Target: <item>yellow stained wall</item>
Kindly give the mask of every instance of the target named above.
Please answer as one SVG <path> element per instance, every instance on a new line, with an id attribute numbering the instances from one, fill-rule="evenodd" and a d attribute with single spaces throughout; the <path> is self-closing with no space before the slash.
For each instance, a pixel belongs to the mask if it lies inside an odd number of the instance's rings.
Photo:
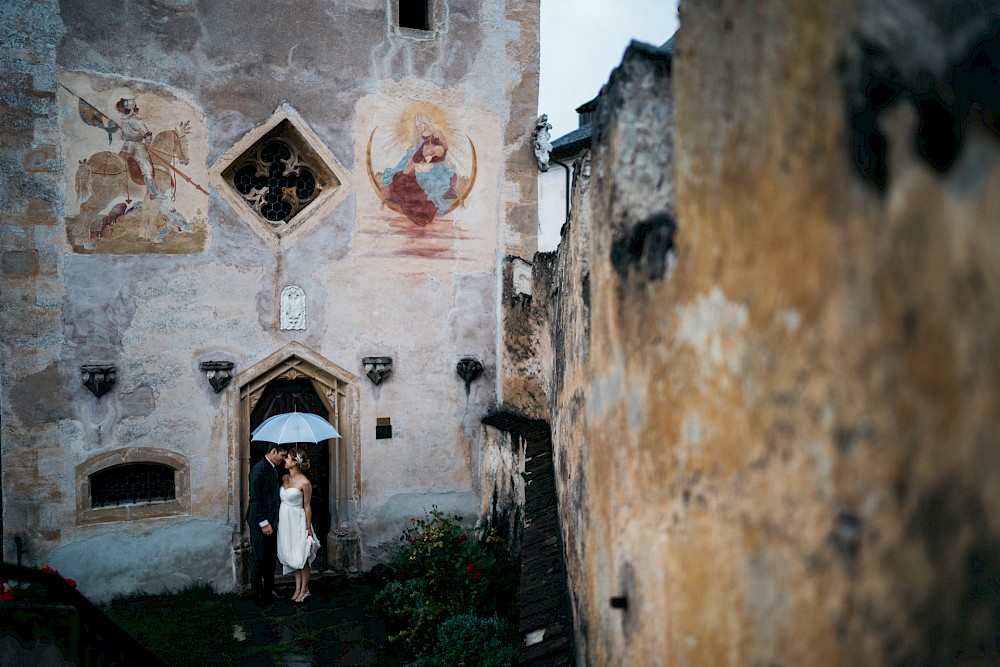
<path id="1" fill-rule="evenodd" d="M 994 18 L 982 11 L 956 14 L 928 3 L 754 3 L 684 1 L 672 60 L 640 46 L 630 50 L 604 92 L 597 114 L 591 157 L 578 179 L 576 212 L 556 258 L 553 282 L 535 285 L 533 307 L 553 334 L 547 387 L 580 665 L 771 665 L 995 664 L 1000 565 L 1000 233 L 1000 146 L 988 82 L 961 83 L 957 74 L 971 51 L 997 42 Z M 941 153 L 920 155 L 918 101 L 936 94 L 965 135 L 952 163 L 940 168 Z M 885 179 L 879 178 L 878 159 L 858 167 L 857 141 L 885 134 Z M 896 81 L 898 97 L 883 108 L 864 107 L 873 77 Z M 610 607 L 612 596 L 627 596 L 627 610 Z"/>

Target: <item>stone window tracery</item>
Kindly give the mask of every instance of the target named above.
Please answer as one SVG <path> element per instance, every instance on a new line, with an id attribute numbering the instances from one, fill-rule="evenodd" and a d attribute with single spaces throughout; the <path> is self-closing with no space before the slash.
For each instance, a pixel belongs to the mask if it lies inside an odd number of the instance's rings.
<path id="1" fill-rule="evenodd" d="M 317 193 L 317 180 L 312 171 L 303 163 L 292 145 L 281 139 L 276 138 L 256 147 L 246 162 L 233 175 L 234 185 L 247 202 L 273 226 L 286 222 L 314 198 Z"/>
<path id="2" fill-rule="evenodd" d="M 326 144 L 292 106 L 283 102 L 267 121 L 251 129 L 217 160 L 210 170 L 213 186 L 248 226 L 269 244 L 280 246 L 293 242 L 304 231 L 320 223 L 346 198 L 351 190 L 351 174 L 339 162 Z"/>
<path id="3" fill-rule="evenodd" d="M 285 120 L 253 144 L 224 171 L 225 178 L 237 192 L 245 204 L 274 228 L 282 228 L 313 202 L 325 188 L 339 185 L 338 179 L 309 148 L 292 124 Z"/>

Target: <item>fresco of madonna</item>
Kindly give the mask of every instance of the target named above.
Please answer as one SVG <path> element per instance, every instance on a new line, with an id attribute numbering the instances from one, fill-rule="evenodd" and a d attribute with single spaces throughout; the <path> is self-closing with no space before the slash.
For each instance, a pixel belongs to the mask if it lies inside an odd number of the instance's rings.
<path id="1" fill-rule="evenodd" d="M 469 144 L 472 157 L 472 171 L 468 178 L 459 175 L 455 164 L 449 156 L 449 139 L 441 129 L 435 125 L 429 115 L 422 113 L 415 113 L 412 118 L 412 140 L 395 166 L 377 173 L 373 171 L 371 160 L 371 146 L 377 127 L 371 133 L 368 144 L 368 166 L 370 179 L 383 204 L 401 214 L 418 227 L 424 227 L 464 203 L 472 188 L 476 175 L 475 148 L 470 139 Z"/>

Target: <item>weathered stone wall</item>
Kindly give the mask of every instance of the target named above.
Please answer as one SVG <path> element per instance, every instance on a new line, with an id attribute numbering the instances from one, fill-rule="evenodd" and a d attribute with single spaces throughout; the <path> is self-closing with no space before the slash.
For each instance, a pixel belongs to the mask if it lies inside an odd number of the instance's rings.
<path id="1" fill-rule="evenodd" d="M 1000 347 L 1000 208 L 998 15 L 938 2 L 747 3 L 684 1 L 673 59 L 643 46 L 629 49 L 599 103 L 590 166 L 577 181 L 575 216 L 557 254 L 554 280 L 534 283 L 533 292 L 553 295 L 551 304 L 534 313 L 553 334 L 548 406 L 581 665 L 786 665 L 987 664 L 997 663 L 1000 560 Z M 504 399 L 516 410 L 523 398 L 511 392 Z"/>
<path id="2" fill-rule="evenodd" d="M 13 560 L 18 537 L 27 563 L 52 563 L 94 597 L 206 578 L 226 588 L 237 581 L 246 472 L 245 403 L 239 399 L 241 374 L 295 343 L 348 385 L 343 415 L 346 464 L 331 454 L 330 499 L 349 508 L 346 531 L 360 536 L 362 565 L 368 567 L 412 517 L 435 505 L 474 519 L 481 504 L 480 457 L 486 442 L 480 418 L 497 397 L 497 304 L 500 257 L 535 252 L 534 163 L 529 141 L 536 110 L 538 2 L 434 0 L 430 32 L 402 29 L 394 24 L 394 4 L 378 0 L 308 1 L 289 3 L 126 0 L 119 2 L 9 2 L 0 9 L 2 90 L 3 328 L 2 422 L 3 554 Z M 236 147 L 280 116 L 297 122 L 315 153 L 333 164 L 337 194 L 281 239 L 264 222 L 248 218 L 223 175 Z M 177 164 L 205 193 L 179 177 L 165 200 L 146 201 L 141 183 L 98 203 L 100 170 L 91 168 L 91 189 L 81 187 L 84 162 L 94 168 L 97 152 L 122 150 L 121 134 L 104 133 L 77 110 L 78 95 L 116 121 L 115 99 L 134 96 L 154 135 L 170 119 L 186 131 L 190 162 Z M 80 521 L 81 470 L 98 457 L 117 451 L 166 451 L 186 462 L 185 500 L 180 511 L 133 521 Z M 391 207 L 376 172 L 387 173 L 413 139 L 417 120 L 427 117 L 444 139 L 463 200 L 422 227 Z M 114 363 L 119 371 L 116 387 L 98 400 L 80 384 L 81 364 Z M 288 284 L 304 289 L 305 330 L 281 330 L 279 296 Z M 197 365 L 208 360 L 233 361 L 238 381 L 217 395 Z M 377 387 L 365 376 L 363 356 L 392 356 L 394 372 Z M 478 357 L 486 371 L 466 389 L 455 363 L 464 356 Z M 376 418 L 392 418 L 392 439 L 375 439 Z M 121 217 L 101 223 L 116 201 L 123 203 Z M 136 234 L 139 214 L 159 210 Z"/>
<path id="3" fill-rule="evenodd" d="M 73 477 L 61 463 L 61 426 L 72 414 L 69 398 L 76 387 L 69 383 L 80 370 L 64 371 L 58 361 L 65 342 L 63 316 L 66 287 L 62 279 L 64 230 L 60 224 L 59 211 L 62 199 L 59 121 L 55 111 L 55 47 L 65 34 L 56 2 L 6 4 L 2 10 L 2 85 L 0 95 L 2 131 L 0 209 L 4 215 L 2 245 L 3 318 L 2 423 L 4 557 L 12 561 L 12 536 L 25 533 L 30 525 L 34 539 L 24 536 L 27 547 L 39 539 L 57 543 L 62 539 L 63 522 L 49 510 L 55 505 L 73 507 Z"/>

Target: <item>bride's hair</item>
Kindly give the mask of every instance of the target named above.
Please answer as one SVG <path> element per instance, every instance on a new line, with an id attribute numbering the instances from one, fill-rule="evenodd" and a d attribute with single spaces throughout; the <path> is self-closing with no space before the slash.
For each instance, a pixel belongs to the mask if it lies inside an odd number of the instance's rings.
<path id="1" fill-rule="evenodd" d="M 310 468 L 310 462 L 306 450 L 297 446 L 293 446 L 288 452 L 288 458 L 295 460 L 300 470 L 304 472 Z"/>

